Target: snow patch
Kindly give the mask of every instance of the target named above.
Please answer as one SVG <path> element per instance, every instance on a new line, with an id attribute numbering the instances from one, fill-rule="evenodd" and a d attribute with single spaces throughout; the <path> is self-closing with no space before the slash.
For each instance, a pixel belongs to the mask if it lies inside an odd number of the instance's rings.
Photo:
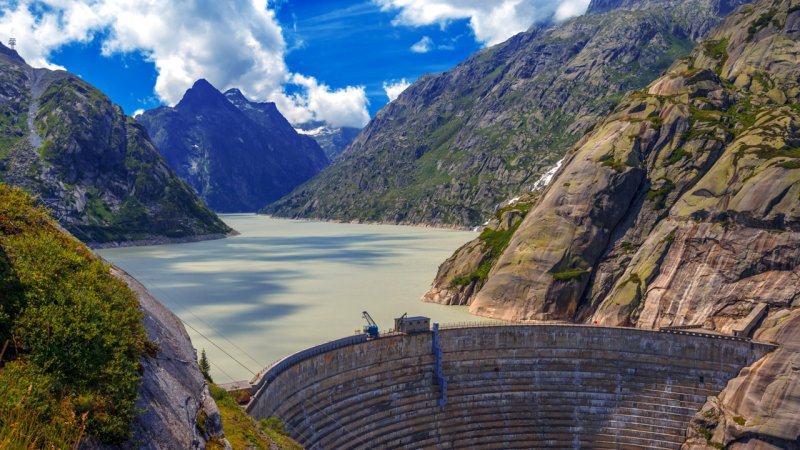
<path id="1" fill-rule="evenodd" d="M 309 130 L 304 130 L 300 128 L 295 128 L 295 131 L 299 134 L 311 136 L 317 136 L 322 135 L 328 132 L 327 127 L 323 126 Z"/>
<path id="2" fill-rule="evenodd" d="M 562 158 L 550 169 L 546 172 L 536 181 L 530 191 L 535 191 L 543 188 L 547 186 L 552 182 L 555 175 L 561 167 L 565 158 Z"/>

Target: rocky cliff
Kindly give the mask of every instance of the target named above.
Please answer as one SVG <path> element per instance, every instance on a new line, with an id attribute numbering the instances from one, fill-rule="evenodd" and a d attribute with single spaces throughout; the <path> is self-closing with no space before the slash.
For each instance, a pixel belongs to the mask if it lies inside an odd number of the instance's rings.
<path id="1" fill-rule="evenodd" d="M 38 196 L 64 226 L 76 236 L 89 243 L 151 239 L 192 239 L 211 235 L 222 236 L 231 230 L 215 216 L 167 166 L 153 146 L 144 129 L 99 91 L 79 78 L 66 72 L 30 68 L 15 51 L 0 45 L 0 180 L 22 187 Z"/>
<path id="2" fill-rule="evenodd" d="M 520 192 L 531 189 L 539 177 L 604 114 L 611 110 L 627 90 L 643 87 L 666 69 L 677 57 L 686 55 L 698 39 L 719 22 L 722 12 L 744 1 L 721 2 L 713 0 L 640 0 L 633 2 L 611 2 L 602 9 L 554 27 L 524 32 L 497 46 L 483 50 L 447 73 L 424 76 L 378 113 L 348 149 L 326 171 L 263 211 L 280 216 L 467 226 L 479 225 L 493 213 L 498 204 Z"/>
<path id="3" fill-rule="evenodd" d="M 695 305 L 669 303 L 684 298 L 702 302 L 756 280 L 756 274 L 791 266 L 792 252 L 787 250 L 795 238 L 794 210 L 798 205 L 797 196 L 790 195 L 795 186 L 796 107 L 793 16 L 777 20 L 767 11 L 750 19 L 754 24 L 731 24 L 736 20 L 744 20 L 740 11 L 687 58 L 681 60 L 644 91 L 632 93 L 569 152 L 560 171 L 508 242 L 508 246 L 488 273 L 486 284 L 472 303 L 473 312 L 510 319 L 589 319 L 611 324 L 641 324 L 647 298 L 660 300 L 662 306 L 646 312 L 649 327 L 701 322 L 706 318 Z M 714 263 L 738 275 L 717 281 L 719 292 L 714 292 L 707 283 L 693 283 L 699 276 L 708 277 Z M 760 295 L 791 300 L 791 289 L 783 283 L 761 285 Z M 739 253 L 723 242 L 745 242 L 760 252 Z M 672 266 L 682 274 L 662 270 Z M 723 328 L 727 322 L 720 320 L 715 326 Z M 458 272 L 455 266 L 442 269 Z M 713 253 L 710 261 L 701 258 Z"/>
<path id="4" fill-rule="evenodd" d="M 135 279 L 120 269 L 112 268 L 112 274 L 126 283 L 136 296 L 144 314 L 144 324 L 149 337 L 157 347 L 156 353 L 142 360 L 142 378 L 136 408 L 138 412 L 132 424 L 132 438 L 121 445 L 108 446 L 94 440 L 85 441 L 80 448 L 93 449 L 120 448 L 125 449 L 230 449 L 223 430 L 220 412 L 199 369 L 194 348 L 181 320 L 154 297 Z"/>
<path id="5" fill-rule="evenodd" d="M 525 217 L 502 243 L 503 252 L 477 271 L 472 248 L 487 249 L 486 239 L 468 244 L 442 266 L 427 300 L 468 305 L 474 314 L 512 320 L 561 320 L 646 328 L 693 326 L 728 334 L 741 329 L 762 308 L 767 314 L 755 336 L 781 343 L 782 348 L 747 370 L 716 399 L 712 399 L 696 420 L 687 448 L 797 448 L 800 431 L 797 366 L 800 247 L 800 1 L 762 1 L 739 8 L 688 57 L 680 60 L 644 90 L 630 94 L 570 150 L 552 184 L 533 199 Z M 505 227 L 494 222 L 480 237 L 490 236 Z"/>
<path id="6" fill-rule="evenodd" d="M 317 143 L 310 137 L 298 134 L 272 103 L 261 103 L 248 101 L 239 90 L 234 89 L 221 93 L 205 80 L 199 80 L 185 94 L 181 101 L 174 107 L 162 107 L 147 111 L 137 118 L 147 130 L 166 161 L 214 210 L 222 212 L 253 212 L 291 191 L 295 187 L 318 173 L 329 161 Z"/>

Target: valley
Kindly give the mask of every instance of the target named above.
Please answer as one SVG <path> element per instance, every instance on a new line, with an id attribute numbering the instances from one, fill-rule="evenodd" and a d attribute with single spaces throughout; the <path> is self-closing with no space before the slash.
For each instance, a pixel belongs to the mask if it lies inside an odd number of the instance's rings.
<path id="1" fill-rule="evenodd" d="M 799 450 L 800 440 L 800 0 L 498 0 L 494 2 L 424 0 L 229 2 L 196 5 L 190 2 L 20 1 L 0 6 L 0 93 L 0 449 L 193 449 L 197 450 L 534 448 Z"/>

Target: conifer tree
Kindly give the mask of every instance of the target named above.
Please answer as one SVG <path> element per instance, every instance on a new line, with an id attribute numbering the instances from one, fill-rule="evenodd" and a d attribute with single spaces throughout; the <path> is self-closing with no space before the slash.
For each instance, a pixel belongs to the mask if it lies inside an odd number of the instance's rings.
<path id="1" fill-rule="evenodd" d="M 199 369 L 204 378 L 210 383 L 214 382 L 213 381 L 210 375 L 210 364 L 206 354 L 205 349 L 201 349 L 201 355 L 199 361 Z"/>

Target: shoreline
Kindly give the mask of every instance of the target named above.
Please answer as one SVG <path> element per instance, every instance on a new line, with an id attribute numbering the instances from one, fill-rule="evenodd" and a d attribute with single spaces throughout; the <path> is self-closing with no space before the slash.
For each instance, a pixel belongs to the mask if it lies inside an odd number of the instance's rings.
<path id="1" fill-rule="evenodd" d="M 156 236 L 146 239 L 130 241 L 115 241 L 100 243 L 85 243 L 91 250 L 97 250 L 115 248 L 138 247 L 199 242 L 223 239 L 241 234 L 234 230 L 228 233 L 220 233 L 174 238 L 163 236 Z"/>
<path id="2" fill-rule="evenodd" d="M 418 228 L 425 228 L 455 231 L 467 231 L 474 232 L 476 227 L 472 227 L 446 224 L 433 224 L 410 222 L 369 221 L 360 219 L 354 220 L 330 219 L 314 217 L 312 218 L 278 216 L 270 214 L 252 213 L 239 213 L 242 214 L 252 214 L 259 216 L 277 219 L 307 222 L 329 223 L 342 224 L 367 225 L 379 225 L 402 226 Z M 477 228 L 481 228 L 480 224 Z"/>
<path id="3" fill-rule="evenodd" d="M 396 226 L 442 230 L 447 231 L 460 231 L 477 232 L 475 227 L 466 227 L 455 225 L 440 224 L 438 225 L 422 223 L 354 220 L 349 221 L 336 219 L 314 218 L 297 218 L 278 216 L 253 212 L 239 212 L 235 213 L 216 213 L 222 217 L 229 215 L 249 215 L 274 219 L 302 222 L 363 225 Z M 90 249 L 95 250 L 118 248 L 152 246 L 189 243 L 223 239 L 239 235 L 239 231 L 233 230 L 231 232 L 174 238 L 163 236 L 155 236 L 145 239 L 130 241 L 115 241 L 100 243 L 85 243 Z"/>

